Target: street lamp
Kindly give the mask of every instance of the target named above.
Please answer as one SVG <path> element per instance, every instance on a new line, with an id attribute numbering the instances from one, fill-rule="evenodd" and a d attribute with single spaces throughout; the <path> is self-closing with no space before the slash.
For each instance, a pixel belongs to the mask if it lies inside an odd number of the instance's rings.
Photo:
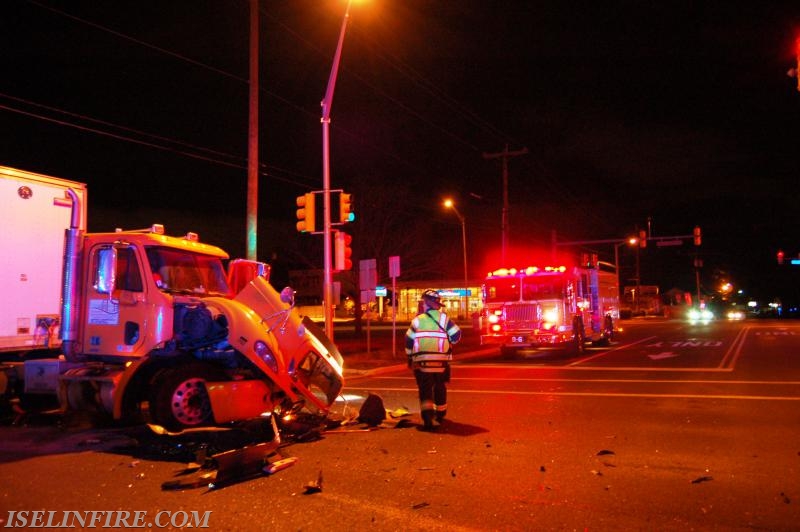
<path id="1" fill-rule="evenodd" d="M 325 324 L 325 331 L 328 337 L 333 341 L 333 309 L 332 300 L 333 296 L 332 269 L 331 214 L 330 185 L 330 138 L 329 134 L 330 114 L 346 28 L 349 17 L 349 12 L 352 0 L 348 0 L 341 28 L 325 95 L 321 103 L 322 111 L 321 121 L 322 127 L 323 187 L 323 224 L 324 258 L 323 301 Z"/>
<path id="2" fill-rule="evenodd" d="M 620 242 L 614 244 L 614 252 L 615 260 L 614 264 L 617 277 L 617 288 L 619 293 L 622 293 L 621 289 L 619 273 L 620 269 L 619 264 L 619 249 L 622 245 L 626 245 L 634 246 L 639 244 L 639 240 L 636 236 L 632 236 Z M 638 293 L 636 295 L 638 298 Z M 638 278 L 638 271 L 637 276 Z"/>
<path id="3" fill-rule="evenodd" d="M 468 295 L 468 281 L 467 256 L 465 222 L 465 218 L 460 214 L 451 198 L 444 201 L 444 206 L 453 210 L 461 223 L 462 233 L 463 262 L 464 284 L 464 300 L 463 304 L 464 318 L 468 318 L 468 304 L 469 300 Z"/>

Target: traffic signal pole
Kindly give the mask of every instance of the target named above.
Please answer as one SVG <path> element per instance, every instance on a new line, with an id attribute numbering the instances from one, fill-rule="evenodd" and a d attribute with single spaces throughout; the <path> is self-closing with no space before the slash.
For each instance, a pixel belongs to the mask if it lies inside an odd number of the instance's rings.
<path id="1" fill-rule="evenodd" d="M 323 229 L 324 251 L 323 305 L 325 321 L 325 331 L 328 337 L 333 341 L 333 301 L 332 266 L 331 217 L 330 182 L 330 138 L 329 134 L 330 114 L 334 92 L 349 13 L 351 2 L 348 0 L 337 45 L 325 95 L 321 103 L 322 111 L 321 121 L 322 125 L 323 157 Z"/>

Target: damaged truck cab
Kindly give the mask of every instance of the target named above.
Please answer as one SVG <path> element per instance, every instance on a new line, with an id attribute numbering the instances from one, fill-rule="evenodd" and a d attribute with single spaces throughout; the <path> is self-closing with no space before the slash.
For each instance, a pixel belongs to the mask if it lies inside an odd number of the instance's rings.
<path id="1" fill-rule="evenodd" d="M 264 415 L 297 413 L 301 408 L 325 415 L 343 388 L 343 359 L 334 345 L 311 320 L 298 316 L 291 288 L 278 292 L 268 283 L 268 265 L 254 261 L 232 260 L 226 273 L 223 263 L 229 256 L 220 248 L 200 242 L 195 233 L 180 237 L 166 236 L 160 224 L 141 230 L 86 234 L 79 224 L 81 213 L 80 197 L 70 189 L 66 191 L 72 203 L 72 219 L 64 240 L 60 328 L 62 357 L 24 360 L 25 391 L 29 393 L 57 392 L 62 408 L 110 412 L 116 420 L 145 413 L 151 421 L 170 430 L 249 419 Z"/>

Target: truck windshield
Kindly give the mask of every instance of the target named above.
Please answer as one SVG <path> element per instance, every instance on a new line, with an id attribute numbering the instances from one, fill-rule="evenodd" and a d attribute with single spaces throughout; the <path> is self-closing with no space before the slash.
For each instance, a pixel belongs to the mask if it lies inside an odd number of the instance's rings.
<path id="1" fill-rule="evenodd" d="M 487 302 L 495 302 L 518 301 L 520 298 L 519 278 L 514 278 L 492 279 L 485 282 L 485 297 Z"/>
<path id="2" fill-rule="evenodd" d="M 562 288 L 563 284 L 562 280 L 545 277 L 543 278 L 530 277 L 523 280 L 523 300 L 530 301 L 530 300 L 557 299 L 563 297 L 563 292 Z"/>
<path id="3" fill-rule="evenodd" d="M 148 247 L 146 251 L 152 274 L 159 289 L 167 292 L 200 295 L 228 295 L 229 292 L 224 269 L 221 260 L 217 257 L 195 253 L 179 249 L 163 247 Z"/>

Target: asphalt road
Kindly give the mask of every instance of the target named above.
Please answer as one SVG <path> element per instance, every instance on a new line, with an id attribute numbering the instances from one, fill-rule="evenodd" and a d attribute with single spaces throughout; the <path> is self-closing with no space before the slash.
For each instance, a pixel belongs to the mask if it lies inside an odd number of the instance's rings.
<path id="1" fill-rule="evenodd" d="M 162 482 L 180 478 L 187 464 L 186 451 L 201 442 L 213 448 L 223 446 L 227 432 L 181 438 L 155 437 L 142 428 L 89 428 L 78 422 L 59 427 L 52 419 L 31 420 L 29 427 L 0 426 L 0 474 L 6 479 L 0 492 L 0 525 L 8 524 L 8 510 L 87 511 L 140 511 L 151 522 L 159 511 L 170 511 L 178 523 L 209 511 L 207 523 L 215 530 L 666 530 L 797 530 L 800 509 L 800 323 L 756 321 L 693 324 L 677 321 L 624 322 L 625 329 L 609 348 L 591 348 L 579 359 L 548 351 L 523 352 L 516 360 L 503 360 L 494 353 L 462 359 L 454 366 L 449 398 L 449 422 L 434 434 L 417 431 L 418 407 L 413 379 L 405 368 L 351 378 L 334 416 L 342 419 L 356 414 L 367 393 L 379 394 L 390 413 L 411 412 L 373 430 L 360 423 L 321 433 L 321 438 L 301 443 L 286 439 L 280 456 L 297 458 L 295 464 L 270 476 L 262 475 L 215 490 L 204 487 L 163 492 Z M 306 494 L 306 486 L 323 477 L 322 489 Z"/>

